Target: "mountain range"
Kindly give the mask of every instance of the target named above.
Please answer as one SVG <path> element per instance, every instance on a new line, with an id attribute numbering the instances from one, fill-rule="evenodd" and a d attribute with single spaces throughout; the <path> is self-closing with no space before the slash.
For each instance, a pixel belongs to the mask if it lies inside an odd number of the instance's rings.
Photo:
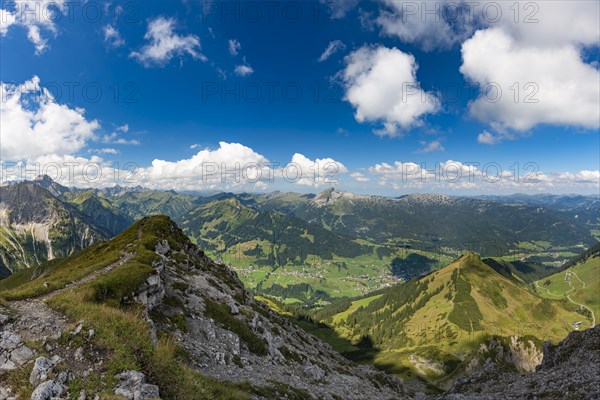
<path id="1" fill-rule="evenodd" d="M 543 299 L 494 271 L 471 252 L 428 276 L 321 309 L 313 316 L 329 323 L 330 327 L 307 322 L 338 337 L 337 342 L 358 339 L 357 352 L 349 357 L 366 363 L 366 358 L 404 378 L 419 376 L 429 383 L 404 383 L 396 377 L 344 358 L 325 342 L 305 331 L 293 315 L 277 312 L 246 289 L 235 272 L 226 265 L 209 259 L 166 215 L 142 218 L 110 241 L 95 244 L 78 253 L 15 273 L 0 282 L 0 396 L 42 400 L 54 398 L 104 398 L 201 400 L 216 399 L 435 399 L 483 399 L 518 398 L 534 392 L 545 398 L 560 398 L 567 392 L 574 398 L 593 398 L 597 395 L 598 329 L 569 333 L 572 320 L 580 318 L 586 322 L 576 329 L 584 329 L 591 323 L 564 302 Z M 502 380 L 490 386 L 484 382 L 491 377 Z M 540 338 L 553 340 L 557 345 L 541 344 Z"/>
<path id="2" fill-rule="evenodd" d="M 45 261 L 69 255 L 86 248 L 93 243 L 110 237 L 113 233 L 101 226 L 94 223 L 91 216 L 52 195 L 50 191 L 35 184 L 21 184 L 17 185 L 0 187 L 0 277 L 6 276 L 18 270 L 38 265 Z"/>
<path id="3" fill-rule="evenodd" d="M 81 189 L 64 187 L 44 175 L 33 181 L 3 187 L 0 202 L 4 216 L 0 222 L 3 230 L 0 271 L 4 275 L 58 256 L 68 255 L 96 241 L 113 237 L 136 220 L 149 215 L 168 215 L 181 226 L 189 237 L 211 256 L 233 265 L 246 285 L 254 290 L 307 305 L 326 304 L 336 298 L 356 296 L 428 273 L 450 262 L 465 250 L 475 251 L 500 262 L 510 261 L 524 264 L 523 270 L 535 269 L 532 279 L 540 279 L 555 272 L 557 267 L 592 243 L 598 232 L 589 219 L 574 217 L 574 210 L 600 211 L 598 202 L 588 197 L 544 200 L 548 207 L 522 200 L 522 195 L 510 200 L 464 198 L 439 195 L 413 195 L 394 198 L 360 195 L 329 189 L 317 195 L 275 192 L 267 194 L 223 193 L 205 197 L 171 191 L 159 191 L 138 187 L 131 188 Z M 31 233 L 15 218 L 21 193 L 35 193 L 36 209 L 47 208 L 50 202 L 74 226 L 57 241 L 55 233 L 47 238 L 44 233 Z M 26 222 L 50 228 L 51 224 L 67 226 L 47 218 L 48 211 Z"/>

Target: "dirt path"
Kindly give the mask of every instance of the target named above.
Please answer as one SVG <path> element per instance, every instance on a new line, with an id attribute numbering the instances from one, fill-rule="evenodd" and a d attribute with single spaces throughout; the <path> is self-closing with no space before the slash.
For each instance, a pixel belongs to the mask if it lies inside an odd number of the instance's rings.
<path id="1" fill-rule="evenodd" d="M 540 286 L 537 281 L 535 282 L 536 288 L 544 290 L 549 294 L 547 295 L 553 296 L 557 298 L 562 298 L 566 297 L 570 302 L 582 308 L 587 309 L 590 313 L 592 317 L 592 327 L 596 326 L 595 319 L 595 314 L 590 308 L 583 304 L 575 302 L 571 297 L 571 292 L 575 292 L 576 290 L 571 281 L 571 276 L 575 276 L 582 284 L 582 289 L 585 288 L 585 283 L 579 278 L 575 272 L 570 271 L 566 271 L 565 274 L 564 282 L 567 282 L 571 288 L 571 289 L 565 292 L 561 295 L 554 294 L 547 289 Z"/>
<path id="2" fill-rule="evenodd" d="M 592 317 L 592 327 L 596 326 L 595 321 L 595 315 L 593 311 L 588 307 L 586 305 L 582 304 L 576 302 L 571 299 L 570 295 L 567 295 L 566 298 L 574 304 L 586 309 L 591 313 Z M 584 288 L 585 288 L 585 284 L 574 272 L 570 271 L 569 274 L 570 274 L 568 280 L 566 275 L 565 277 L 565 281 L 570 285 L 572 291 L 575 291 L 575 287 L 572 285 L 571 281 L 570 276 L 573 275 L 582 283 L 583 287 Z"/>
<path id="3" fill-rule="evenodd" d="M 60 293 L 76 288 L 80 287 L 88 282 L 92 281 L 98 277 L 106 274 L 112 270 L 123 265 L 129 261 L 136 253 L 127 253 L 121 250 L 120 254 L 122 257 L 117 261 L 103 268 L 92 273 L 77 281 L 71 283 L 62 288 L 41 296 L 36 298 L 36 299 L 41 301 L 45 301 L 52 298 Z M 27 301 L 32 301 L 30 300 L 24 300 Z"/>
<path id="4" fill-rule="evenodd" d="M 18 334 L 25 340 L 37 340 L 51 338 L 57 339 L 68 324 L 67 318 L 61 314 L 53 310 L 47 305 L 46 301 L 63 292 L 77 288 L 109 272 L 114 269 L 123 265 L 133 257 L 136 253 L 128 253 L 121 251 L 122 257 L 117 261 L 105 267 L 86 276 L 78 281 L 70 283 L 63 288 L 36 298 L 10 302 L 8 306 L 20 316 L 15 321 L 1 328 Z"/>
<path id="5" fill-rule="evenodd" d="M 0 330 L 7 330 L 19 334 L 24 340 L 38 340 L 48 338 L 58 338 L 63 330 L 67 327 L 68 321 L 63 315 L 53 310 L 47 305 L 46 301 L 52 298 L 60 293 L 80 287 L 107 273 L 125 264 L 134 257 L 135 252 L 128 253 L 123 250 L 120 250 L 121 258 L 115 262 L 108 265 L 103 268 L 88 275 L 77 281 L 69 283 L 64 287 L 39 297 L 23 300 L 10 302 L 8 307 L 18 314 L 18 318 L 5 326 L 0 326 Z M 137 237 L 141 240 L 143 232 L 141 223 L 137 231 Z"/>

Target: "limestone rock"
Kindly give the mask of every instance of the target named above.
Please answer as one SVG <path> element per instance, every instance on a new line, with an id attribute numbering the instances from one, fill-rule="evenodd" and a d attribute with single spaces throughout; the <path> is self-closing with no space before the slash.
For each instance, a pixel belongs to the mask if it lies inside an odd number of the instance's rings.
<path id="1" fill-rule="evenodd" d="M 25 364 L 29 360 L 35 356 L 35 352 L 26 346 L 18 335 L 8 331 L 5 331 L 0 334 L 0 371 L 13 370 Z"/>
<path id="2" fill-rule="evenodd" d="M 52 363 L 49 358 L 44 357 L 40 357 L 36 359 L 30 375 L 29 382 L 35 387 L 48 380 L 48 375 L 51 371 L 53 367 Z"/>
<path id="3" fill-rule="evenodd" d="M 60 397 L 65 392 L 65 388 L 61 384 L 57 382 L 52 380 L 48 380 L 40 384 L 34 391 L 31 396 L 31 400 L 51 400 L 56 397 Z"/>
<path id="4" fill-rule="evenodd" d="M 123 397 L 129 400 L 135 400 L 156 399 L 160 398 L 158 386 L 154 385 L 146 384 L 146 378 L 143 373 L 135 371 L 126 371 L 115 376 L 120 382 L 114 391 L 115 394 Z"/>

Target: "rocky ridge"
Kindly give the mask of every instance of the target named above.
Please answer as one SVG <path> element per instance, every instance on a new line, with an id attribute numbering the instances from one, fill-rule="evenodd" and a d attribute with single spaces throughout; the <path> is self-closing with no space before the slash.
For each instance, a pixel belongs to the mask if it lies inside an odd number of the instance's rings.
<path id="1" fill-rule="evenodd" d="M 548 342 L 544 343 L 544 353 L 543 360 L 533 373 L 525 374 L 504 370 L 497 364 L 488 359 L 483 367 L 472 375 L 458 379 L 447 393 L 437 398 L 443 400 L 493 400 L 516 399 L 575 399 L 584 400 L 600 399 L 600 325 L 596 325 L 594 328 L 583 331 L 573 331 L 561 342 L 555 346 Z"/>
<path id="2" fill-rule="evenodd" d="M 333 399 L 337 398 L 374 399 L 407 398 L 400 381 L 368 366 L 359 366 L 342 357 L 329 346 L 274 312 L 266 305 L 254 299 L 251 293 L 246 290 L 236 274 L 226 265 L 214 262 L 189 242 L 179 251 L 170 248 L 167 241 L 157 243 L 156 251 L 161 260 L 154 265 L 155 272 L 135 294 L 133 299 L 146 305 L 149 320 L 155 327 L 157 334 L 169 332 L 190 355 L 190 360 L 193 367 L 204 374 L 218 379 L 239 382 L 249 381 L 258 386 L 268 386 L 276 383 L 288 385 L 312 398 Z"/>
<path id="3" fill-rule="evenodd" d="M 279 398 L 324 399 L 382 399 L 429 398 L 425 395 L 408 393 L 400 381 L 368 366 L 358 366 L 335 352 L 326 344 L 304 331 L 257 300 L 244 287 L 235 273 L 225 264 L 214 262 L 188 240 L 174 223 L 169 222 L 163 237 L 154 244 L 152 268 L 144 283 L 123 299 L 122 304 L 140 305 L 155 340 L 166 335 L 172 337 L 187 354 L 186 361 L 196 370 L 219 381 L 250 382 L 253 387 L 274 387 L 287 393 Z M 10 302 L 0 307 L 0 400 L 17 399 L 19 389 L 5 372 L 24 373 L 32 388 L 31 400 L 49 400 L 58 398 L 97 399 L 100 392 L 77 390 L 77 382 L 88 377 L 106 378 L 106 350 L 96 346 L 93 316 L 87 321 L 71 321 L 45 303 L 60 290 L 39 298 Z M 597 383 L 600 376 L 600 326 L 590 330 L 572 333 L 557 346 L 544 344 L 544 360 L 534 373 L 524 374 L 503 369 L 489 359 L 473 375 L 455 380 L 453 387 L 439 399 L 461 399 L 551 398 L 600 399 Z M 141 371 L 124 370 L 111 377 L 110 391 L 121 398 L 138 400 L 158 398 L 166 387 L 160 387 Z M 530 352 L 527 342 L 510 341 L 509 352 L 497 355 L 503 358 L 524 360 L 523 370 L 530 369 L 527 360 L 534 362 L 539 355 Z M 124 265 L 122 260 L 133 255 L 126 252 L 127 245 L 122 249 L 120 261 L 62 289 L 72 290 Z M 491 343 L 482 352 L 503 348 L 498 343 Z M 253 391 L 252 399 L 274 398 Z M 138 239 L 143 237 L 140 224 Z"/>

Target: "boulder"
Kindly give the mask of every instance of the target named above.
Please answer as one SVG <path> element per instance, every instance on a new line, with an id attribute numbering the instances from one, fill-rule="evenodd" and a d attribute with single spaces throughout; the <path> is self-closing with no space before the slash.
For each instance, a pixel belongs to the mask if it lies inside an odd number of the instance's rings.
<path id="1" fill-rule="evenodd" d="M 154 385 L 146 384 L 146 378 L 143 373 L 135 371 L 126 371 L 115 376 L 116 378 L 120 382 L 114 391 L 115 394 L 123 397 L 129 400 L 135 400 L 158 399 L 160 396 L 158 386 Z"/>
<path id="2" fill-rule="evenodd" d="M 34 391 L 31 396 L 31 400 L 51 400 L 56 397 L 60 397 L 65 391 L 65 388 L 61 384 L 57 382 L 52 380 L 48 380 L 40 384 Z"/>
<path id="3" fill-rule="evenodd" d="M 29 382 L 35 387 L 48 380 L 48 376 L 51 371 L 53 367 L 51 360 L 45 357 L 40 357 L 35 360 L 33 368 L 30 375 Z"/>

